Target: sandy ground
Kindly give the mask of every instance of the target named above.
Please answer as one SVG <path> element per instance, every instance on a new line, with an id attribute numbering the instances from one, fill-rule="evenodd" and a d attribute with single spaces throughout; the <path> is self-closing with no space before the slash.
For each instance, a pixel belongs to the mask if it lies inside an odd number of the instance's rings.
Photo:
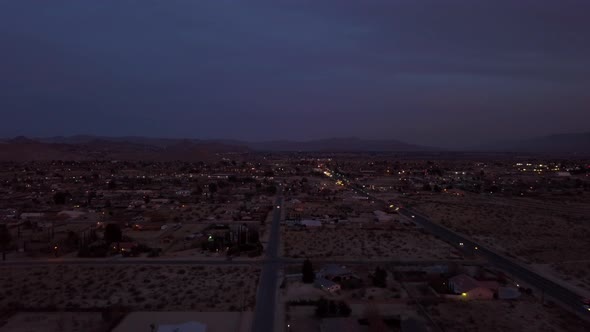
<path id="1" fill-rule="evenodd" d="M 565 281 L 567 282 L 566 286 L 585 298 L 590 298 L 590 261 L 576 261 L 572 262 L 566 262 L 550 264 L 533 264 L 531 267 L 539 273 L 550 279 L 558 281 Z"/>
<path id="2" fill-rule="evenodd" d="M 565 286 L 575 290 L 590 291 L 590 264 L 587 260 L 588 242 L 590 235 L 590 223 L 585 214 L 590 205 L 579 202 L 571 202 L 546 198 L 512 198 L 494 197 L 470 194 L 462 197 L 441 194 L 422 197 L 414 202 L 418 208 L 434 220 L 454 230 L 465 234 L 500 252 L 529 264 L 539 272 L 548 277 L 562 282 Z"/>
<path id="3" fill-rule="evenodd" d="M 320 321 L 315 316 L 315 306 L 289 306 L 288 312 L 290 328 L 289 332 L 320 332 Z"/>
<path id="4" fill-rule="evenodd" d="M 22 312 L 16 314 L 9 318 L 6 324 L 0 327 L 0 332 L 37 332 L 41 331 L 48 332 L 107 332 L 109 329 L 109 323 L 105 323 L 100 312 L 36 312 L 32 313 L 26 312 Z"/>
<path id="5" fill-rule="evenodd" d="M 530 263 L 553 263 L 565 261 L 587 259 L 587 247 L 590 236 L 590 224 L 586 219 L 572 211 L 580 210 L 543 208 L 543 201 L 521 200 L 470 195 L 459 197 L 448 195 L 437 195 L 429 198 L 421 198 L 418 209 L 424 212 L 436 221 L 452 229 L 463 233 L 483 242 L 492 247 L 504 251 L 509 255 L 519 258 Z"/>
<path id="6" fill-rule="evenodd" d="M 403 260 L 425 260 L 448 259 L 453 249 L 447 244 L 410 226 L 399 225 L 388 229 L 367 229 L 350 226 L 340 226 L 336 228 L 322 228 L 303 230 L 283 229 L 281 237 L 284 243 L 284 255 L 288 257 L 331 258 L 352 259 L 356 258 L 367 260 L 374 258 L 389 258 Z"/>
<path id="7" fill-rule="evenodd" d="M 445 331 L 472 332 L 521 331 L 541 332 L 558 331 L 577 332 L 590 330 L 590 324 L 567 312 L 557 307 L 547 307 L 533 300 L 512 302 L 504 301 L 477 301 L 463 302 L 459 301 L 443 303 L 428 309 L 432 317 Z"/>
<path id="8" fill-rule="evenodd" d="M 135 312 L 129 314 L 112 332 L 145 331 L 149 332 L 151 323 L 158 327 L 158 324 L 177 324 L 191 321 L 198 322 L 206 325 L 207 332 L 248 332 L 251 326 L 252 318 L 252 312 L 209 312 L 205 313 L 201 312 Z"/>
<path id="9" fill-rule="evenodd" d="M 20 267 L 0 268 L 0 310 L 15 309 L 20 307 L 32 309 L 55 308 L 59 309 L 76 308 L 103 308 L 119 304 L 134 310 L 156 310 L 160 311 L 179 310 L 222 311 L 239 311 L 241 307 L 250 308 L 254 307 L 256 289 L 260 271 L 258 267 L 170 266 L 137 265 L 129 266 L 82 266 L 67 265 L 61 266 Z"/>
<path id="10" fill-rule="evenodd" d="M 561 278 L 570 282 L 578 287 L 582 288 L 588 292 L 590 292 L 590 261 L 585 261 L 581 262 L 570 262 L 556 263 L 551 266 L 553 269 Z"/>

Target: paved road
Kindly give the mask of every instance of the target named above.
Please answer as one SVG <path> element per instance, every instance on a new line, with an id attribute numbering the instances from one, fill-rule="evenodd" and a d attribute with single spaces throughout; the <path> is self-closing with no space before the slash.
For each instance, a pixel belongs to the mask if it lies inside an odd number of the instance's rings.
<path id="1" fill-rule="evenodd" d="M 590 314 L 587 310 L 583 308 L 580 300 L 580 296 L 558 284 L 550 280 L 545 278 L 523 266 L 518 262 L 512 260 L 484 247 L 477 243 L 467 238 L 429 220 L 424 217 L 404 208 L 399 211 L 401 214 L 411 218 L 413 215 L 416 222 L 435 235 L 446 241 L 456 245 L 461 242 L 468 248 L 478 248 L 478 250 L 474 250 L 477 254 L 487 258 L 491 264 L 509 273 L 524 283 L 526 283 L 540 290 L 546 294 L 571 307 L 573 310 L 581 313 Z"/>
<path id="2" fill-rule="evenodd" d="M 283 197 L 278 197 L 274 209 L 269 241 L 266 248 L 266 259 L 261 273 L 256 300 L 256 304 L 252 329 L 253 332 L 274 332 L 275 311 L 277 291 L 278 285 L 277 286 L 278 273 L 281 262 L 278 256 L 280 229 L 281 210 L 283 205 Z"/>
<path id="3" fill-rule="evenodd" d="M 580 296 L 568 289 L 550 280 L 545 278 L 523 266 L 523 264 L 512 260 L 484 247 L 468 238 L 444 227 L 407 208 L 401 208 L 398 212 L 402 215 L 411 218 L 428 231 L 456 247 L 461 241 L 466 248 L 473 248 L 473 252 L 486 258 L 493 265 L 507 272 L 524 283 L 526 283 L 559 301 L 573 310 L 584 315 L 590 315 L 590 311 L 583 308 Z M 363 188 L 339 175 L 334 176 L 346 181 L 358 193 L 364 195 L 370 200 L 386 207 L 389 204 L 373 196 L 366 192 Z"/>

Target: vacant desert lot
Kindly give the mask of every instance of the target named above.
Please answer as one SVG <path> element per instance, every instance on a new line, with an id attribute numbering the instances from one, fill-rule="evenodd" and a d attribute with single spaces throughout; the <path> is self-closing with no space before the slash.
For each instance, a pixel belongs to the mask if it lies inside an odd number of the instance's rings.
<path id="1" fill-rule="evenodd" d="M 180 324 L 193 321 L 205 324 L 207 332 L 226 332 L 233 331 L 237 332 L 248 331 L 251 325 L 252 319 L 252 312 L 191 312 L 133 312 L 123 319 L 121 323 L 112 332 L 144 331 L 149 332 L 151 325 L 157 326 L 161 325 Z"/>
<path id="2" fill-rule="evenodd" d="M 587 259 L 588 238 L 590 238 L 590 224 L 584 216 L 576 212 L 580 208 L 571 208 L 564 205 L 561 210 L 552 203 L 536 199 L 515 199 L 492 197 L 472 194 L 461 197 L 441 194 L 428 197 L 422 197 L 416 201 L 418 209 L 424 212 L 434 220 L 454 230 L 465 234 L 491 247 L 504 251 L 509 255 L 531 263 L 554 263 L 566 261 Z"/>
<path id="3" fill-rule="evenodd" d="M 573 262 L 555 263 L 550 266 L 555 274 L 562 279 L 567 281 L 577 286 L 578 287 L 590 292 L 590 261 L 584 261 L 582 262 Z"/>
<path id="4" fill-rule="evenodd" d="M 358 258 L 366 259 L 377 258 L 389 258 L 403 260 L 432 260 L 449 258 L 453 249 L 445 243 L 410 226 L 396 225 L 395 227 L 380 229 L 369 229 L 356 226 L 341 226 L 334 228 L 325 227 L 321 228 L 299 230 L 284 228 L 281 235 L 284 242 L 284 252 L 286 257 L 333 258 L 351 259 Z"/>
<path id="5" fill-rule="evenodd" d="M 49 332 L 104 332 L 109 331 L 110 324 L 104 321 L 100 312 L 20 312 L 8 318 L 5 325 L 0 325 L 0 331 L 15 332 L 36 332 L 40 331 Z"/>
<path id="6" fill-rule="evenodd" d="M 558 307 L 553 306 L 547 307 L 534 300 L 524 300 L 516 302 L 496 301 L 473 301 L 465 302 L 461 301 L 444 303 L 428 308 L 432 317 L 445 331 L 470 332 L 522 331 L 541 332 L 559 331 L 568 332 L 588 331 L 590 327 L 588 323 Z"/>
<path id="7" fill-rule="evenodd" d="M 179 310 L 226 311 L 238 311 L 243 307 L 250 308 L 254 307 L 256 288 L 260 272 L 258 267 L 157 265 L 107 266 L 69 265 L 59 266 L 11 267 L 0 268 L 0 310 L 24 308 L 28 309 L 59 308 L 102 308 L 120 304 L 132 310 L 157 310 L 162 311 Z"/>

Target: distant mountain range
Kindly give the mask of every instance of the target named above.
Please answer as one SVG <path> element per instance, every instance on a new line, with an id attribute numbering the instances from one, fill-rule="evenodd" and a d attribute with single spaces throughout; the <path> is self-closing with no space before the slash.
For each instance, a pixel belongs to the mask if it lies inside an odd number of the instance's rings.
<path id="1" fill-rule="evenodd" d="M 543 136 L 527 139 L 502 141 L 473 147 L 468 150 L 474 151 L 486 151 L 509 152 L 545 153 L 554 154 L 571 154 L 590 155 L 590 132 L 584 133 L 558 134 L 553 135 Z"/>
<path id="2" fill-rule="evenodd" d="M 39 138 L 32 139 L 24 137 L 17 137 L 12 139 L 0 140 L 0 161 L 63 160 L 132 160 L 165 161 L 179 160 L 192 162 L 218 160 L 221 154 L 233 153 L 266 152 L 440 152 L 446 150 L 437 148 L 410 144 L 395 140 L 367 140 L 351 137 L 301 141 L 292 141 L 284 140 L 261 142 L 247 142 L 235 140 L 211 140 L 154 138 L 133 136 L 123 137 L 109 137 L 78 135 L 79 136 Z M 492 152 L 513 152 L 590 155 L 590 132 L 586 133 L 553 135 L 522 140 L 504 141 L 454 151 Z"/>
<path id="3" fill-rule="evenodd" d="M 92 142 L 98 139 L 103 141 L 118 142 L 123 142 L 161 147 L 165 147 L 176 144 L 180 141 L 204 144 L 218 144 L 226 146 L 241 147 L 256 151 L 279 152 L 369 152 L 394 151 L 404 152 L 407 151 L 435 151 L 440 149 L 410 144 L 395 140 L 365 140 L 353 137 L 324 139 L 305 141 L 293 141 L 283 140 L 260 142 L 250 142 L 235 140 L 212 140 L 180 139 L 158 138 L 136 137 L 105 137 L 83 136 L 73 136 L 69 137 L 62 137 L 42 138 L 38 140 L 46 143 L 79 144 Z"/>
<path id="4" fill-rule="evenodd" d="M 289 152 L 301 151 L 302 152 L 361 152 L 384 151 L 430 151 L 439 150 L 434 148 L 410 144 L 394 140 L 365 140 L 354 137 L 335 138 L 306 141 L 288 141 L 284 140 L 278 141 L 254 142 L 250 142 L 234 140 L 206 140 L 140 137 L 131 136 L 123 137 L 70 136 L 69 137 L 58 137 L 42 138 L 37 140 L 47 143 L 74 144 L 86 144 L 97 140 L 115 142 L 122 142 L 162 147 L 166 147 L 181 142 L 188 142 L 206 144 L 220 144 L 228 146 L 243 147 L 256 151 L 265 151 L 276 152 L 280 151 Z"/>
<path id="5" fill-rule="evenodd" d="M 208 140 L 186 139 L 155 138 L 131 136 L 127 137 L 107 137 L 83 135 L 79 136 L 39 138 L 32 139 L 24 137 L 19 137 L 0 141 L 0 161 L 64 160 L 129 160 L 170 161 L 179 160 L 192 162 L 199 161 L 207 161 L 219 159 L 221 154 L 234 153 L 246 153 L 255 151 L 274 152 L 376 152 L 395 151 L 399 152 L 422 151 L 436 151 L 438 149 L 409 144 L 394 140 L 364 140 L 357 138 L 337 138 L 299 142 L 293 141 L 247 142 L 233 140 Z"/>
<path id="6" fill-rule="evenodd" d="M 164 141 L 146 138 L 145 140 L 110 139 L 86 136 L 80 137 L 65 138 L 33 139 L 22 137 L 1 141 L 0 148 L 0 161 L 66 160 L 122 160 L 137 161 L 141 160 L 152 161 L 173 161 L 178 160 L 190 162 L 209 161 L 220 159 L 219 153 L 244 153 L 250 150 L 242 146 L 231 146 L 219 143 L 187 140 L 174 140 Z"/>
<path id="7" fill-rule="evenodd" d="M 348 138 L 336 138 L 306 141 L 274 141 L 251 143 L 246 143 L 249 148 L 260 151 L 287 151 L 316 152 L 393 152 L 428 151 L 436 151 L 440 149 L 435 148 L 410 144 L 395 140 L 367 140 L 352 137 Z"/>

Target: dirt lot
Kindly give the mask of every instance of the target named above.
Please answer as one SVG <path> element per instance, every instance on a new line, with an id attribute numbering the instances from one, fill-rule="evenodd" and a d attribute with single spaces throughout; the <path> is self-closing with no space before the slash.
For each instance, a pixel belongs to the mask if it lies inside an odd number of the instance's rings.
<path id="1" fill-rule="evenodd" d="M 36 312 L 32 313 L 26 312 L 20 312 L 7 319 L 6 325 L 0 325 L 0 331 L 13 332 L 35 332 L 39 331 L 52 332 L 107 332 L 111 326 L 103 320 L 100 312 Z"/>
<path id="2" fill-rule="evenodd" d="M 186 322 L 193 321 L 199 322 L 206 325 L 207 332 L 224 332 L 231 331 L 242 332 L 249 331 L 252 321 L 252 312 L 209 312 L 205 313 L 199 312 L 135 312 L 129 314 L 112 332 L 145 331 L 150 331 L 150 324 L 158 325 L 181 324 Z"/>
<path id="3" fill-rule="evenodd" d="M 62 265 L 58 266 L 18 267 L 0 268 L 0 310 L 24 308 L 31 309 L 56 308 L 102 308 L 117 304 L 128 307 L 132 310 L 166 310 L 239 311 L 243 302 L 245 309 L 254 307 L 256 288 L 260 271 L 258 267 L 231 267 L 166 265 L 156 266 L 151 265 L 111 266 Z"/>
<path id="4" fill-rule="evenodd" d="M 433 319 L 446 331 L 468 332 L 527 331 L 535 332 L 548 331 L 562 331 L 575 332 L 586 331 L 590 330 L 590 325 L 577 317 L 555 306 L 547 307 L 533 300 L 526 300 L 514 302 L 500 301 L 474 301 L 464 302 L 460 301 L 443 303 L 428 309 Z"/>
<path id="5" fill-rule="evenodd" d="M 586 261 L 584 262 L 577 262 L 555 263 L 550 266 L 556 275 L 562 279 L 567 281 L 577 286 L 578 287 L 590 292 L 590 261 Z"/>
<path id="6" fill-rule="evenodd" d="M 282 229 L 282 239 L 284 243 L 284 254 L 288 257 L 333 258 L 359 258 L 366 259 L 377 258 L 389 258 L 403 260 L 428 260 L 445 259 L 451 256 L 452 248 L 443 242 L 410 226 L 397 225 L 397 226 L 384 229 L 370 229 L 351 226 L 339 226 L 335 228 L 326 227 L 306 230 Z"/>
<path id="7" fill-rule="evenodd" d="M 567 208 L 559 209 L 542 201 L 530 199 L 514 199 L 487 197 L 480 195 L 468 195 L 461 197 L 441 194 L 427 198 L 423 197 L 416 201 L 418 209 L 424 212 L 434 220 L 456 231 L 463 233 L 506 253 L 530 263 L 555 263 L 565 261 L 586 259 L 588 240 L 590 236 L 590 225 L 584 217 Z"/>

